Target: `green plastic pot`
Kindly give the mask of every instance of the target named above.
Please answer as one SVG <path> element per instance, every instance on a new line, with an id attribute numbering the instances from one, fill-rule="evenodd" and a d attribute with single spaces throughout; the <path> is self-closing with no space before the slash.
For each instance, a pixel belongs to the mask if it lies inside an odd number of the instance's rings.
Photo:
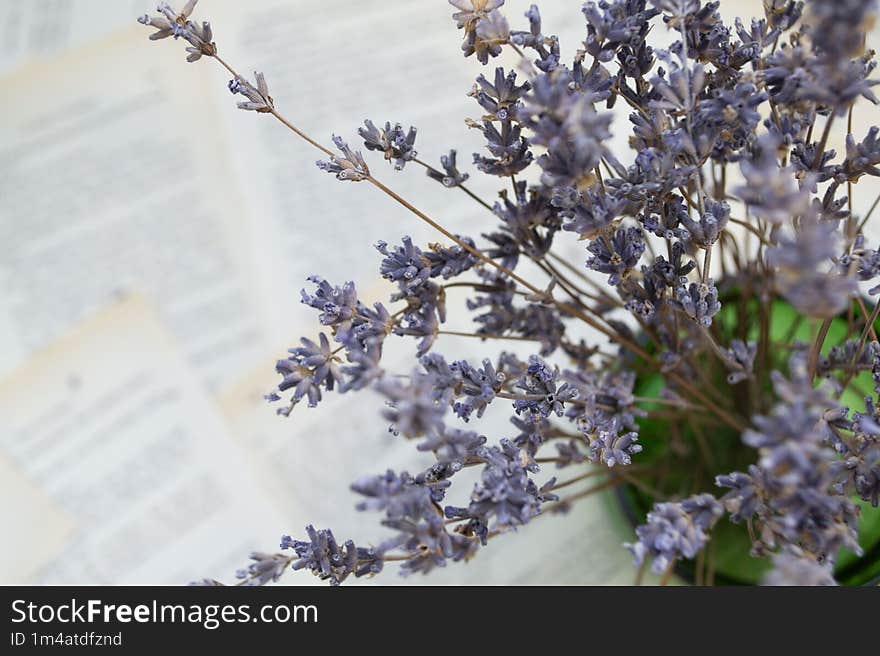
<path id="1" fill-rule="evenodd" d="M 718 493 L 722 491 L 714 485 L 714 475 L 735 471 L 744 471 L 757 460 L 757 451 L 741 442 L 740 434 L 730 429 L 709 428 L 697 434 L 690 428 L 668 419 L 647 417 L 640 420 L 639 441 L 644 450 L 636 457 L 640 465 L 655 465 L 662 473 L 633 473 L 640 485 L 628 484 L 617 487 L 616 499 L 633 528 L 643 523 L 655 502 L 656 490 L 669 498 L 681 498 L 700 492 Z M 771 565 L 768 559 L 750 556 L 751 541 L 745 524 L 734 524 L 725 517 L 714 527 L 705 557 L 712 560 L 715 585 L 752 585 L 758 583 Z M 880 509 L 854 498 L 862 510 L 859 525 L 861 556 L 845 550 L 840 553 L 835 564 L 835 578 L 843 585 L 876 584 L 880 579 Z M 744 321 L 746 338 L 758 340 L 758 325 L 748 325 L 758 314 L 757 301 L 750 301 L 744 310 L 735 293 L 727 295 L 715 321 L 726 341 L 735 336 L 742 338 Z M 813 328 L 787 303 L 777 299 L 771 304 L 770 337 L 772 344 L 786 344 L 796 340 L 810 342 Z M 855 410 L 864 410 L 864 396 L 873 389 L 870 372 L 861 372 L 841 397 L 841 403 Z M 644 398 L 656 397 L 665 384 L 660 374 L 652 373 L 637 377 L 635 395 Z M 841 317 L 832 320 L 822 354 L 846 338 L 847 320 Z M 679 561 L 675 571 L 684 581 L 696 582 L 695 561 Z M 787 354 L 783 348 L 781 353 L 770 354 L 773 368 L 785 368 Z M 748 386 L 744 383 L 730 388 L 732 394 L 742 393 Z M 659 404 L 644 403 L 640 406 L 647 411 L 662 408 Z M 726 374 L 719 367 L 709 375 L 718 380 Z M 711 459 L 711 468 L 704 464 Z M 874 325 L 880 330 L 880 322 Z"/>

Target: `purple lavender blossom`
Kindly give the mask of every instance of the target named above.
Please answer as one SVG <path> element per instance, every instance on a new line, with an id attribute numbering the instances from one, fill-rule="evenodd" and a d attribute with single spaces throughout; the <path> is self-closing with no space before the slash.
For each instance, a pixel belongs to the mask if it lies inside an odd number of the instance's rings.
<path id="1" fill-rule="evenodd" d="M 384 520 L 383 525 L 399 531 L 398 543 L 410 556 L 402 566 L 400 571 L 404 576 L 413 573 L 427 574 L 437 567 L 444 567 L 449 559 L 456 561 L 465 560 L 472 556 L 480 543 L 466 536 L 448 531 L 441 516 L 432 514 L 417 522 L 408 519 Z"/>
<path id="2" fill-rule="evenodd" d="M 430 276 L 448 279 L 456 277 L 469 270 L 478 263 L 478 259 L 471 252 L 456 244 L 446 247 L 436 244 L 431 244 L 429 250 L 424 252 L 423 256 L 427 261 L 430 268 Z M 470 238 L 457 235 L 463 242 L 475 249 L 475 244 Z"/>
<path id="3" fill-rule="evenodd" d="M 196 62 L 203 56 L 213 57 L 217 52 L 216 46 L 213 42 L 213 32 L 209 23 L 203 21 L 200 25 L 189 19 L 198 0 L 188 0 L 179 13 L 164 2 L 160 3 L 157 8 L 160 15 L 156 16 L 144 15 L 138 18 L 138 22 L 156 29 L 150 36 L 150 40 L 159 40 L 172 36 L 176 39 L 182 38 L 190 44 L 186 49 L 188 53 L 187 62 Z"/>
<path id="4" fill-rule="evenodd" d="M 590 458 L 584 451 L 580 442 L 573 439 L 568 442 L 557 443 L 556 448 L 558 453 L 556 467 L 561 468 L 575 464 L 579 464 L 590 460 Z"/>
<path id="5" fill-rule="evenodd" d="M 480 367 L 474 367 L 464 360 L 454 362 L 449 365 L 439 356 L 421 359 L 424 367 L 437 375 L 436 387 L 450 390 L 453 400 L 453 412 L 463 420 L 468 421 L 474 413 L 477 418 L 482 417 L 487 407 L 501 390 L 506 380 L 504 373 L 497 371 L 490 360 L 485 359 Z"/>
<path id="6" fill-rule="evenodd" d="M 801 215 L 807 211 L 809 200 L 808 192 L 797 185 L 793 168 L 779 166 L 778 154 L 781 143 L 779 136 L 772 133 L 767 133 L 756 140 L 752 154 L 741 160 L 740 167 L 747 184 L 736 190 L 737 194 L 756 216 L 775 222 L 783 223 L 793 216 Z"/>
<path id="7" fill-rule="evenodd" d="M 241 77 L 237 77 L 229 81 L 228 86 L 229 91 L 234 95 L 242 95 L 248 100 L 238 103 L 238 108 L 244 110 L 255 111 L 259 113 L 271 113 L 274 107 L 274 102 L 272 98 L 269 94 L 268 87 L 264 75 L 259 72 L 255 72 L 256 85 L 251 84 L 249 81 Z"/>
<path id="8" fill-rule="evenodd" d="M 623 427 L 638 432 L 638 425 L 636 418 L 644 415 L 644 411 L 636 407 L 633 392 L 636 376 L 631 371 L 603 371 L 583 370 L 575 371 L 567 370 L 563 372 L 563 379 L 578 391 L 578 404 L 570 406 L 566 414 L 575 421 L 579 430 L 588 435 L 607 429 L 616 432 Z"/>
<path id="9" fill-rule="evenodd" d="M 680 220 L 687 232 L 687 240 L 702 248 L 711 247 L 719 238 L 725 227 L 730 217 L 730 206 L 724 201 L 717 202 L 712 200 L 707 200 L 705 208 L 705 212 L 695 220 L 686 212 L 680 215 Z"/>
<path id="10" fill-rule="evenodd" d="M 317 285 L 313 294 L 307 293 L 305 289 L 301 290 L 302 303 L 321 311 L 319 318 L 321 324 L 327 326 L 334 326 L 343 330 L 350 329 L 358 310 L 358 300 L 354 282 L 348 281 L 341 287 L 335 287 L 319 276 L 309 276 L 308 281 Z"/>
<path id="11" fill-rule="evenodd" d="M 709 532 L 723 513 L 723 507 L 710 495 L 704 494 L 695 496 L 678 503 L 668 502 L 656 504 L 653 511 L 648 514 L 647 523 L 635 529 L 638 542 L 624 545 L 633 553 L 636 564 L 640 564 L 647 559 L 653 559 L 652 570 L 658 573 L 664 572 L 674 561 L 683 558 L 692 559 L 705 546 L 709 539 Z"/>
<path id="12" fill-rule="evenodd" d="M 383 376 L 384 372 L 380 365 L 382 353 L 382 344 L 380 340 L 375 338 L 369 338 L 362 342 L 355 340 L 346 345 L 346 357 L 349 363 L 339 366 L 343 379 L 339 386 L 340 393 L 359 390 L 366 387 Z"/>
<path id="13" fill-rule="evenodd" d="M 757 353 L 757 345 L 754 341 L 746 343 L 739 339 L 735 339 L 730 341 L 730 347 L 724 351 L 728 360 L 726 363 L 730 371 L 727 380 L 729 384 L 734 385 L 748 379 L 752 373 L 754 366 L 754 360 Z"/>
<path id="14" fill-rule="evenodd" d="M 350 540 L 340 546 L 329 529 L 317 530 L 310 525 L 305 528 L 309 540 L 305 541 L 292 539 L 288 536 L 282 537 L 281 549 L 293 549 L 297 557 L 289 566 L 294 570 L 307 569 L 322 580 L 329 580 L 331 585 L 339 585 L 351 574 L 358 576 L 377 573 L 383 568 L 382 553 L 369 549 L 359 548 Z"/>
<path id="15" fill-rule="evenodd" d="M 415 484 L 414 480 L 405 472 L 397 476 L 392 470 L 388 470 L 384 475 L 365 477 L 353 482 L 350 489 L 368 499 L 355 505 L 357 510 L 384 511 L 389 518 L 414 517 L 421 516 L 432 502 L 429 488 Z"/>
<path id="16" fill-rule="evenodd" d="M 364 140 L 367 150 L 382 152 L 386 160 L 392 163 L 396 170 L 402 170 L 408 162 L 412 161 L 417 155 L 414 146 L 416 135 L 416 128 L 411 127 L 406 132 L 399 123 L 393 124 L 386 122 L 384 128 L 379 129 L 369 120 L 365 120 L 365 128 L 359 128 L 358 133 Z"/>
<path id="17" fill-rule="evenodd" d="M 510 418 L 510 422 L 517 428 L 519 432 L 512 440 L 513 444 L 520 448 L 524 449 L 530 456 L 534 457 L 547 439 L 549 434 L 553 431 L 553 425 L 546 419 L 539 416 L 533 416 L 527 415 L 521 416 L 515 415 Z"/>
<path id="18" fill-rule="evenodd" d="M 449 188 L 459 186 L 465 182 L 469 177 L 468 173 L 463 173 L 458 170 L 456 160 L 457 155 L 456 150 L 452 149 L 448 154 L 440 156 L 442 171 L 431 168 L 427 168 L 427 175 Z"/>
<path id="19" fill-rule="evenodd" d="M 484 134 L 487 142 L 486 147 L 493 157 L 486 157 L 477 153 L 473 154 L 473 161 L 479 170 L 490 175 L 501 176 L 510 176 L 522 171 L 532 162 L 533 156 L 529 148 L 529 141 L 521 134 L 522 128 L 508 120 L 501 122 L 500 130 L 491 122 L 487 121 L 473 125 Z"/>
<path id="20" fill-rule="evenodd" d="M 488 64 L 488 57 L 497 57 L 501 52 L 501 46 L 509 42 L 510 30 L 506 19 L 500 11 L 495 10 L 488 13 L 485 18 L 477 22 L 472 38 L 462 43 L 462 48 L 465 58 L 474 53 L 481 64 Z"/>
<path id="21" fill-rule="evenodd" d="M 545 36 L 542 32 L 542 23 L 538 7 L 532 3 L 524 15 L 529 21 L 530 31 L 512 31 L 510 35 L 511 43 L 521 47 L 532 49 L 537 53 L 538 59 L 534 62 L 538 69 L 547 73 L 558 67 L 560 58 L 559 45 L 558 39 L 554 36 Z"/>
<path id="22" fill-rule="evenodd" d="M 524 375 L 517 383 L 517 387 L 525 392 L 525 398 L 514 401 L 514 408 L 518 414 L 526 412 L 532 415 L 536 415 L 546 418 L 551 414 L 562 415 L 564 408 L 564 403 L 577 397 L 577 389 L 570 387 L 567 382 L 557 385 L 558 370 L 553 370 L 542 360 L 536 356 L 530 356 L 529 365 Z"/>
<path id="23" fill-rule="evenodd" d="M 261 552 L 252 552 L 249 557 L 253 562 L 249 564 L 247 568 L 236 571 L 236 578 L 246 582 L 247 585 L 264 585 L 271 581 L 272 582 L 277 581 L 287 568 L 291 560 L 281 554 L 273 554 Z"/>
<path id="24" fill-rule="evenodd" d="M 863 47 L 858 38 L 853 38 L 854 34 L 863 31 L 867 23 L 872 20 L 872 14 L 876 7 L 876 0 L 840 0 L 836 2 L 812 2 L 808 4 L 807 20 L 814 47 L 820 53 L 820 57 L 830 60 L 846 59 L 858 55 Z"/>
<path id="25" fill-rule="evenodd" d="M 713 280 L 709 279 L 706 284 L 694 282 L 689 283 L 686 287 L 683 283 L 675 289 L 675 297 L 672 302 L 691 319 L 707 329 L 712 323 L 712 317 L 722 308 L 718 300 L 718 292 Z"/>
<path id="26" fill-rule="evenodd" d="M 494 82 L 489 82 L 484 75 L 478 76 L 471 94 L 483 109 L 488 113 L 482 120 L 493 121 L 516 120 L 518 108 L 522 106 L 521 98 L 532 87 L 529 82 L 525 81 L 520 85 L 516 84 L 517 73 L 511 69 L 506 75 L 502 66 L 495 69 Z"/>
<path id="27" fill-rule="evenodd" d="M 341 137 L 333 135 L 332 140 L 338 149 L 342 152 L 343 156 L 331 155 L 329 161 L 320 160 L 315 163 L 319 168 L 335 175 L 339 180 L 356 182 L 365 180 L 370 177 L 370 171 L 360 152 L 352 150 Z"/>
<path id="28" fill-rule="evenodd" d="M 844 160 L 834 171 L 834 177 L 837 182 L 849 181 L 850 182 L 857 182 L 863 175 L 880 176 L 880 142 L 877 138 L 880 130 L 877 126 L 872 126 L 863 140 L 857 143 L 851 133 L 846 136 L 846 156 Z"/>
<path id="29" fill-rule="evenodd" d="M 515 187 L 516 196 L 512 200 L 505 191 L 500 194 L 501 200 L 494 205 L 494 212 L 502 221 L 502 230 L 510 235 L 521 251 L 534 258 L 543 257 L 551 246 L 555 232 L 559 229 L 561 221 L 555 209 L 546 199 L 534 191 L 528 194 L 526 182 L 520 182 Z"/>
<path id="30" fill-rule="evenodd" d="M 480 482 L 475 485 L 468 508 L 446 507 L 445 514 L 448 518 L 467 518 L 484 545 L 490 523 L 499 528 L 507 528 L 526 523 L 538 514 L 542 503 L 557 499 L 550 491 L 556 479 L 552 479 L 539 488 L 527 474 L 535 469 L 529 454 L 502 440 L 502 446 L 484 450 L 482 454 L 487 463 L 483 470 Z"/>
<path id="31" fill-rule="evenodd" d="M 395 334 L 421 337 L 417 351 L 417 357 L 421 357 L 431 349 L 438 335 L 440 323 L 446 321 L 445 289 L 429 280 L 413 288 L 401 285 L 401 291 L 392 296 L 392 301 L 404 300 L 407 304 L 400 326 L 394 329 Z"/>
<path id="32" fill-rule="evenodd" d="M 730 515 L 730 519 L 735 523 L 739 523 L 756 515 L 766 513 L 766 507 L 764 500 L 764 490 L 768 489 L 763 472 L 755 465 L 749 467 L 749 473 L 736 472 L 717 476 L 715 482 L 717 486 L 731 489 L 720 500 Z"/>
<path id="33" fill-rule="evenodd" d="M 486 18 L 490 13 L 503 5 L 505 0 L 449 0 L 449 3 L 460 11 L 454 13 L 452 17 L 455 21 L 458 29 L 465 29 L 466 36 L 475 31 L 478 23 Z"/>
<path id="34" fill-rule="evenodd" d="M 561 206 L 558 194 L 563 191 L 575 192 L 575 200 L 567 207 L 563 206 L 560 215 L 567 218 L 568 222 L 563 225 L 563 230 L 575 232 L 582 237 L 590 239 L 595 239 L 599 233 L 605 231 L 615 219 L 628 212 L 631 203 L 625 198 L 618 198 L 613 194 L 594 189 L 589 189 L 583 192 L 578 192 L 570 187 L 555 187 L 554 192 L 554 205 Z"/>
<path id="35" fill-rule="evenodd" d="M 376 243 L 376 249 L 385 256 L 380 267 L 380 272 L 383 277 L 399 284 L 401 288 L 409 290 L 417 287 L 430 278 L 432 274 L 430 262 L 418 247 L 413 244 L 409 235 L 402 238 L 403 246 L 392 247 L 389 251 L 389 245 L 383 241 Z"/>
<path id="36" fill-rule="evenodd" d="M 838 585 L 833 577 L 832 569 L 829 563 L 821 563 L 806 555 L 786 551 L 775 555 L 773 559 L 773 569 L 765 575 L 762 584 L 766 586 L 795 586 L 802 587 L 825 586 L 833 586 Z"/>
<path id="37" fill-rule="evenodd" d="M 479 451 L 486 444 L 486 437 L 473 431 L 466 431 L 444 426 L 427 435 L 417 448 L 421 451 L 432 451 L 440 463 L 462 463 L 474 461 L 478 456 Z"/>
<path id="38" fill-rule="evenodd" d="M 602 426 L 594 436 L 590 436 L 589 452 L 591 462 L 600 463 L 610 468 L 617 465 L 624 466 L 630 465 L 632 461 L 632 456 L 642 451 L 641 445 L 637 444 L 638 433 L 633 431 L 621 433 L 620 419 L 615 418 L 610 422 Z"/>
<path id="39" fill-rule="evenodd" d="M 391 422 L 394 433 L 401 433 L 408 438 L 419 437 L 440 429 L 448 405 L 433 397 L 434 377 L 415 369 L 407 382 L 390 378 L 383 378 L 376 383 L 374 389 L 388 398 L 388 408 L 383 411 L 383 416 Z"/>
<path id="40" fill-rule="evenodd" d="M 717 484 L 732 489 L 722 500 L 735 519 L 755 519 L 759 529 L 753 548 L 759 554 L 774 550 L 781 545 L 794 545 L 817 558 L 832 561 L 843 546 L 860 554 L 855 528 L 858 510 L 850 499 L 840 494 L 842 488 L 835 489 L 835 479 L 842 473 L 825 441 L 820 421 L 834 405 L 825 386 L 813 390 L 803 354 L 796 354 L 789 363 L 790 377 L 774 376 L 774 388 L 779 400 L 769 416 L 753 417 L 755 428 L 743 432 L 743 442 L 759 449 L 759 459 L 748 475 L 737 473 L 717 478 Z"/>
<path id="41" fill-rule="evenodd" d="M 793 306 L 808 316 L 819 317 L 831 317 L 845 310 L 851 298 L 857 291 L 855 280 L 833 267 L 833 259 L 838 253 L 838 244 L 830 225 L 807 221 L 793 237 L 780 237 L 779 245 L 767 251 L 767 263 L 777 269 L 776 281 L 780 291 Z"/>
<path id="42" fill-rule="evenodd" d="M 608 62 L 612 60 L 619 50 L 627 46 L 634 47 L 647 36 L 650 20 L 660 13 L 656 8 L 647 8 L 646 0 L 614 0 L 610 2 L 586 2 L 582 10 L 587 20 L 587 38 L 585 44 L 587 52 L 601 61 Z"/>
<path id="43" fill-rule="evenodd" d="M 373 351 L 369 346 L 370 342 L 378 348 L 377 360 L 381 352 L 382 341 L 393 331 L 393 319 L 382 303 L 376 303 L 370 308 L 359 300 L 354 282 L 348 281 L 341 286 L 335 286 L 319 276 L 310 276 L 307 280 L 316 286 L 314 292 L 310 293 L 301 289 L 301 302 L 320 311 L 319 320 L 322 325 L 331 327 L 336 341 L 344 345 L 349 350 L 348 357 L 352 361 L 352 354 Z"/>
<path id="44" fill-rule="evenodd" d="M 587 267 L 601 273 L 609 274 L 608 284 L 613 285 L 619 284 L 625 275 L 637 265 L 646 248 L 640 228 L 630 227 L 632 228 L 618 228 L 610 239 L 604 236 L 596 239 L 589 244 L 588 250 L 593 256 L 587 260 Z"/>
<path id="45" fill-rule="evenodd" d="M 306 396 L 310 407 L 315 407 L 322 398 L 321 388 L 332 391 L 336 385 L 342 382 L 342 376 L 328 338 L 321 332 L 318 344 L 306 338 L 301 338 L 302 346 L 288 350 L 291 356 L 276 362 L 276 371 L 284 377 L 277 388 L 280 393 L 292 389 L 293 393 L 289 406 L 278 410 L 279 414 L 287 415 L 295 404 Z M 269 399 L 274 401 L 280 399 L 277 393 L 271 393 Z"/>

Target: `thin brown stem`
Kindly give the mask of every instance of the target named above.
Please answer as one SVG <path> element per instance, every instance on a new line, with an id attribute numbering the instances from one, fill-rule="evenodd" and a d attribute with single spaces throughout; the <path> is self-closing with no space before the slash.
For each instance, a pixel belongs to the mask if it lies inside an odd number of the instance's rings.
<path id="1" fill-rule="evenodd" d="M 671 560 L 664 571 L 659 582 L 659 586 L 666 586 L 669 582 L 674 571 L 674 567 L 676 562 L 675 560 Z"/>
<path id="2" fill-rule="evenodd" d="M 820 353 L 832 322 L 832 318 L 826 318 L 819 327 L 818 333 L 810 353 L 808 364 L 808 371 L 811 380 L 815 375 Z"/>
<path id="3" fill-rule="evenodd" d="M 746 229 L 755 235 L 763 243 L 767 245 L 772 245 L 767 241 L 762 232 L 750 224 L 742 220 L 731 217 L 730 216 L 729 221 Z"/>
<path id="4" fill-rule="evenodd" d="M 712 247 L 710 244 L 705 250 L 704 260 L 702 274 L 702 284 L 706 285 L 710 274 L 711 259 L 712 251 Z"/>
<path id="5" fill-rule="evenodd" d="M 492 206 L 474 193 L 463 184 L 457 184 L 455 188 L 458 188 L 490 212 L 495 212 Z M 443 175 L 440 171 L 423 161 L 415 157 L 412 161 L 428 170 L 432 171 L 440 175 Z"/>
<path id="6" fill-rule="evenodd" d="M 867 342 L 868 337 L 874 329 L 873 326 L 880 312 L 880 302 L 877 302 L 872 311 L 867 317 L 866 325 L 862 332 L 860 339 L 858 348 L 851 362 L 853 369 L 849 371 L 841 387 L 841 395 L 846 389 L 854 376 L 857 372 L 855 366 Z M 876 334 L 874 338 L 876 341 Z"/>
<path id="7" fill-rule="evenodd" d="M 477 338 L 483 340 L 488 339 L 505 340 L 531 342 L 538 342 L 541 340 L 534 338 L 511 335 L 485 334 L 447 330 L 439 330 L 436 334 L 442 335 L 473 338 Z"/>
<path id="8" fill-rule="evenodd" d="M 404 198 L 371 175 L 365 179 L 370 183 L 403 206 L 423 221 L 459 246 L 485 263 L 500 271 L 522 286 L 536 294 L 541 295 L 544 291 L 525 280 L 503 265 L 488 257 L 479 250 L 450 232 Z"/>
<path id="9" fill-rule="evenodd" d="M 811 167 L 812 170 L 817 170 L 822 160 L 823 154 L 829 138 L 831 129 L 836 113 L 836 109 L 833 109 L 827 118 L 821 138 L 816 151 Z"/>

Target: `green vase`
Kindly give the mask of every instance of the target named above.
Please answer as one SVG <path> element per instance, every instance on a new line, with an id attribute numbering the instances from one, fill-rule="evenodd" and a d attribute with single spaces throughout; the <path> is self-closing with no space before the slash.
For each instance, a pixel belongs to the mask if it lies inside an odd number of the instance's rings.
<path id="1" fill-rule="evenodd" d="M 716 425 L 708 426 L 655 416 L 640 419 L 639 441 L 644 450 L 633 460 L 649 470 L 633 470 L 634 483 L 617 487 L 616 496 L 631 524 L 636 526 L 645 522 L 646 516 L 658 498 L 676 499 L 702 492 L 718 495 L 722 491 L 714 485 L 715 475 L 735 471 L 744 471 L 757 460 L 757 451 L 742 443 L 740 434 L 733 429 Z M 750 556 L 751 541 L 745 524 L 734 524 L 724 516 L 713 529 L 710 542 L 701 558 L 702 570 L 698 576 L 696 561 L 679 561 L 675 573 L 688 582 L 728 585 L 752 585 L 758 583 L 770 566 L 769 559 Z M 855 498 L 861 510 L 859 526 L 861 556 L 846 550 L 840 553 L 835 564 L 835 578 L 843 585 L 876 584 L 880 578 L 880 509 Z M 783 345 L 779 352 L 767 354 L 771 368 L 785 370 L 789 352 L 783 347 L 797 340 L 810 343 L 815 328 L 784 301 L 776 300 L 768 307 L 770 344 Z M 760 308 L 756 299 L 742 303 L 737 293 L 724 295 L 722 309 L 714 319 L 713 330 L 719 343 L 726 344 L 733 338 L 758 341 Z M 750 400 L 747 382 L 727 387 L 726 374 L 716 357 L 703 354 L 698 363 L 718 388 L 728 391 L 745 416 L 753 415 L 754 395 Z M 871 393 L 873 384 L 870 372 L 863 372 L 853 378 L 840 402 L 856 412 L 865 410 L 864 397 Z M 635 394 L 642 398 L 656 398 L 664 386 L 662 375 L 655 373 L 642 373 L 637 379 Z M 841 317 L 832 320 L 822 352 L 847 339 L 847 318 Z M 660 404 L 641 403 L 642 409 L 655 413 L 664 411 Z M 764 380 L 757 393 L 773 394 L 768 380 Z M 641 363 L 634 361 L 632 365 L 637 372 Z"/>

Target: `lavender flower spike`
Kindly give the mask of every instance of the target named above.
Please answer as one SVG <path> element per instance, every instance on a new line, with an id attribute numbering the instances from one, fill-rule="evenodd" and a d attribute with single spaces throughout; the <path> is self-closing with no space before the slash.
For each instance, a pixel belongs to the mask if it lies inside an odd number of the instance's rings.
<path id="1" fill-rule="evenodd" d="M 656 504 L 653 511 L 648 514 L 647 523 L 636 528 L 637 543 L 623 545 L 633 553 L 636 564 L 640 564 L 647 558 L 653 558 L 652 570 L 657 573 L 662 573 L 675 561 L 681 558 L 693 558 L 708 542 L 708 533 L 723 513 L 723 506 L 710 494 L 701 494 L 678 503 L 670 502 Z"/>
<path id="2" fill-rule="evenodd" d="M 417 155 L 414 146 L 417 129 L 411 126 L 406 133 L 399 122 L 393 125 L 386 121 L 384 128 L 378 129 L 371 120 L 365 120 L 365 128 L 359 128 L 358 133 L 363 139 L 368 150 L 382 152 L 386 160 L 392 163 L 396 170 L 402 170 L 407 162 L 412 161 Z"/>
<path id="3" fill-rule="evenodd" d="M 458 9 L 452 16 L 456 23 L 459 29 L 465 29 L 466 34 L 474 31 L 478 22 L 483 19 L 492 11 L 502 6 L 505 0 L 449 0 L 449 4 Z"/>
<path id="4" fill-rule="evenodd" d="M 449 188 L 459 186 L 469 178 L 469 174 L 460 172 L 457 167 L 456 159 L 457 155 L 456 150 L 452 149 L 447 155 L 442 155 L 440 159 L 443 170 L 442 172 L 431 167 L 427 168 L 427 175 L 445 186 Z"/>
<path id="5" fill-rule="evenodd" d="M 277 581 L 290 563 L 290 559 L 280 554 L 275 554 L 260 552 L 252 552 L 249 557 L 253 562 L 246 568 L 236 571 L 236 578 L 240 579 L 247 585 L 264 585 L 271 581 Z"/>
<path id="6" fill-rule="evenodd" d="M 185 49 L 189 53 L 186 61 L 191 62 L 199 60 L 203 55 L 210 57 L 216 55 L 217 50 L 210 24 L 206 21 L 199 25 L 192 21 L 188 20 L 198 0 L 189 0 L 180 12 L 175 11 L 166 3 L 160 3 L 157 8 L 160 16 L 150 16 L 146 14 L 138 18 L 138 22 L 156 29 L 150 36 L 150 40 L 160 40 L 172 35 L 175 39 L 182 38 L 191 45 Z"/>
<path id="7" fill-rule="evenodd" d="M 332 154 L 330 161 L 316 161 L 317 166 L 323 170 L 336 175 L 337 179 L 345 181 L 362 181 L 370 177 L 370 171 L 360 152 L 352 150 L 341 137 L 333 135 L 332 139 L 337 148 L 342 151 L 344 158 Z"/>
<path id="8" fill-rule="evenodd" d="M 184 25 L 194 9 L 199 0 L 189 0 L 179 13 L 175 11 L 165 2 L 159 4 L 156 10 L 161 14 L 158 16 L 150 16 L 146 14 L 138 18 L 138 22 L 142 24 L 154 27 L 158 30 L 149 36 L 150 40 L 157 40 L 166 38 L 175 34 L 175 25 Z"/>
<path id="9" fill-rule="evenodd" d="M 774 556 L 773 560 L 774 568 L 763 578 L 763 586 L 796 586 L 800 587 L 829 586 L 838 585 L 833 577 L 830 564 L 826 563 L 823 564 L 804 554 L 797 554 L 793 552 L 784 552 Z"/>
<path id="10" fill-rule="evenodd" d="M 238 108 L 263 113 L 271 113 L 274 107 L 273 99 L 269 94 L 268 87 L 263 74 L 255 71 L 256 87 L 243 78 L 237 77 L 228 83 L 228 87 L 231 93 L 236 94 L 240 94 L 246 97 L 248 100 L 238 103 Z"/>

